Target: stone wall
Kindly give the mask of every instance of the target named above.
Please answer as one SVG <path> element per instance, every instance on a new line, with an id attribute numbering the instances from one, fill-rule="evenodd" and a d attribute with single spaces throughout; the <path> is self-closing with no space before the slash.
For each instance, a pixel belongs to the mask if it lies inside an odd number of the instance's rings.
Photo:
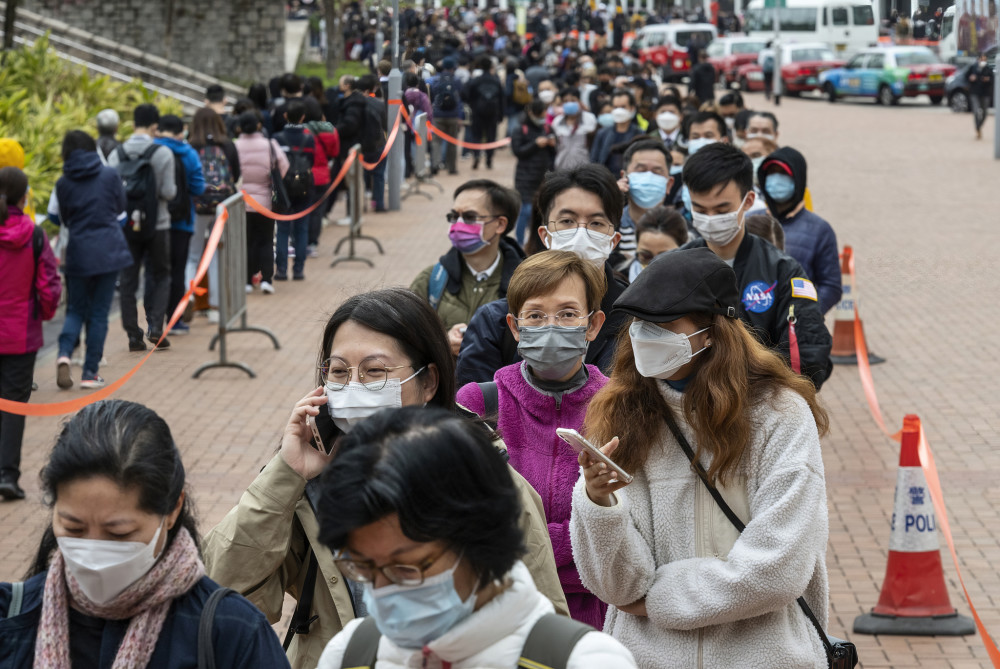
<path id="1" fill-rule="evenodd" d="M 281 73 L 284 66 L 284 2 L 280 0 L 22 0 L 21 7 L 65 22 L 73 26 L 168 59 L 216 77 L 240 82 L 265 81 Z"/>

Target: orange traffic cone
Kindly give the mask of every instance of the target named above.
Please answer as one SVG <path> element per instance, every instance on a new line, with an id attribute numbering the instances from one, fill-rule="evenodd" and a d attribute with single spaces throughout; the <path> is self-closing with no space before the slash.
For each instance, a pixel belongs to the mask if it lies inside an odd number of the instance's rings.
<path id="1" fill-rule="evenodd" d="M 858 293 L 854 284 L 851 268 L 853 261 L 853 251 L 851 246 L 845 246 L 841 255 L 842 263 L 842 298 L 835 310 L 835 317 L 832 348 L 830 358 L 834 364 L 857 364 L 855 333 L 855 318 L 859 319 L 857 326 L 861 329 L 860 314 L 856 312 L 855 306 L 859 299 Z M 870 365 L 885 362 L 884 358 L 868 351 L 868 359 Z"/>
<path id="2" fill-rule="evenodd" d="M 970 618 L 959 615 L 951 605 L 944 579 L 933 508 L 919 460 L 920 421 L 916 415 L 908 415 L 904 418 L 887 568 L 879 599 L 872 612 L 857 617 L 854 622 L 854 633 L 905 635 L 966 635 L 975 633 L 974 623 Z"/>

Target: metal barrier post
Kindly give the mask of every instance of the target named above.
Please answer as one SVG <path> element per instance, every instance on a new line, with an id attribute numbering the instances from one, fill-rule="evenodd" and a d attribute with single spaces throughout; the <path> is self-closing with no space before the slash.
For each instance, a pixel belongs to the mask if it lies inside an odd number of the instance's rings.
<path id="1" fill-rule="evenodd" d="M 411 195 L 419 194 L 433 200 L 433 195 L 420 189 L 420 184 L 430 184 L 438 188 L 440 192 L 444 193 L 444 186 L 430 176 L 427 161 L 429 143 L 426 131 L 426 114 L 421 112 L 415 116 L 413 124 L 415 135 L 421 137 L 423 141 L 415 145 L 413 153 L 414 167 L 414 178 L 409 189 L 401 198 L 405 199 Z"/>
<path id="2" fill-rule="evenodd" d="M 338 256 L 334 259 L 330 266 L 333 267 L 342 262 L 362 262 L 371 267 L 375 266 L 371 260 L 355 255 L 355 240 L 365 240 L 374 243 L 379 253 L 384 255 L 384 251 L 379 241 L 373 237 L 361 234 L 361 225 L 363 209 L 365 204 L 364 168 L 360 162 L 361 150 L 360 144 L 356 144 L 353 148 L 356 153 L 356 158 L 348 169 L 347 180 L 349 189 L 348 196 L 351 222 L 348 235 L 340 240 L 335 248 L 334 254 Z M 345 241 L 348 245 L 348 254 L 342 257 L 338 255 Z"/>
<path id="3" fill-rule="evenodd" d="M 246 285 L 247 269 L 246 208 L 242 194 L 236 193 L 217 207 L 217 215 L 228 209 L 229 218 L 224 228 L 217 251 L 219 273 L 219 331 L 211 340 L 208 350 L 213 351 L 219 342 L 219 361 L 202 364 L 193 374 L 193 378 L 197 378 L 208 369 L 220 367 L 230 367 L 240 369 L 253 378 L 257 377 L 255 373 L 246 363 L 228 360 L 226 335 L 235 332 L 259 332 L 270 338 L 275 348 L 280 350 L 280 345 L 274 334 L 266 328 L 247 325 Z"/>

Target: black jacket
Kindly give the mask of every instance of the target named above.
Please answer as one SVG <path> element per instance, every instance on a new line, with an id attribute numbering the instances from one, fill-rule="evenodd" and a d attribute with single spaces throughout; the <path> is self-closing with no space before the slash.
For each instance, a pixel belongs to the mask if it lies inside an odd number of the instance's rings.
<path id="1" fill-rule="evenodd" d="M 987 66 L 980 67 L 979 62 L 970 65 L 966 77 L 969 84 L 969 90 L 972 95 L 983 96 L 992 96 L 993 92 L 993 71 L 991 67 Z"/>
<path id="2" fill-rule="evenodd" d="M 521 194 L 523 204 L 531 202 L 546 172 L 553 168 L 556 150 L 553 146 L 539 147 L 536 142 L 537 138 L 550 134 L 546 125 L 539 126 L 532 122 L 526 113 L 522 113 L 512 131 L 511 138 L 511 149 L 517 159 L 514 182 L 516 190 Z"/>
<path id="3" fill-rule="evenodd" d="M 484 73 L 468 82 L 462 92 L 462 97 L 472 110 L 475 120 L 481 123 L 497 123 L 502 119 L 505 105 L 505 96 L 504 85 L 494 73 Z"/>
<path id="4" fill-rule="evenodd" d="M 469 322 L 463 340 L 457 363 L 456 375 L 459 387 L 471 382 L 492 382 L 496 370 L 522 360 L 517 351 L 517 344 L 506 323 L 506 317 L 509 311 L 507 300 L 503 298 L 485 305 L 478 310 Z M 605 375 L 610 374 L 619 332 L 624 324 L 630 317 L 623 312 L 611 310 L 615 301 L 628 285 L 617 278 L 609 263 L 604 263 L 605 275 L 608 282 L 608 289 L 601 303 L 601 308 L 606 315 L 606 321 L 597 337 L 589 345 L 585 358 L 586 363 L 598 366 Z"/>
<path id="5" fill-rule="evenodd" d="M 340 101 L 339 118 L 336 126 L 340 142 L 340 160 L 345 159 L 352 147 L 356 144 L 362 144 L 365 127 L 367 97 L 362 92 L 352 92 L 350 95 Z"/>
<path id="6" fill-rule="evenodd" d="M 809 377 L 818 390 L 833 370 L 830 356 L 832 337 L 827 329 L 817 301 L 804 297 L 792 297 L 792 279 L 807 276 L 798 262 L 762 239 L 747 233 L 736 254 L 734 268 L 741 297 L 740 316 L 762 344 L 780 354 L 786 361 L 790 361 L 788 320 L 790 307 L 794 306 L 797 339 L 799 345 L 802 374 Z M 707 246 L 702 238 L 687 243 L 683 248 L 695 248 Z"/>
<path id="7" fill-rule="evenodd" d="M 705 62 L 696 64 L 691 70 L 690 76 L 691 78 L 690 89 L 698 98 L 702 103 L 706 101 L 710 102 L 714 100 L 714 90 L 716 74 L 714 66 L 709 63 Z"/>

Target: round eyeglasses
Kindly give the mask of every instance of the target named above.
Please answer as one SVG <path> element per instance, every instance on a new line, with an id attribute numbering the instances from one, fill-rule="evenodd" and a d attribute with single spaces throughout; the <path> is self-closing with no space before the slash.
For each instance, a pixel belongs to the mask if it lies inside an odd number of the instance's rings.
<path id="1" fill-rule="evenodd" d="M 349 366 L 346 361 L 339 358 L 328 358 L 319 367 L 322 382 L 331 390 L 336 391 L 342 390 L 350 383 L 354 370 L 357 370 L 358 380 L 370 390 L 377 391 L 384 388 L 389 378 L 389 372 L 410 367 L 413 365 L 386 366 L 383 362 L 375 358 L 364 360 L 357 366 Z"/>
<path id="2" fill-rule="evenodd" d="M 549 221 L 546 227 L 550 232 L 562 232 L 579 228 L 583 228 L 592 239 L 600 240 L 603 237 L 610 237 L 614 235 L 615 231 L 613 224 L 605 219 L 599 218 L 595 218 L 588 221 L 579 221 L 575 219 L 566 217 L 558 219 L 554 221 Z"/>
<path id="3" fill-rule="evenodd" d="M 563 327 L 576 327 L 584 324 L 584 321 L 590 317 L 594 312 L 582 313 L 576 310 L 569 309 L 562 310 L 553 315 L 550 315 L 544 312 L 535 310 L 524 312 L 515 319 L 520 327 L 540 327 L 548 325 L 550 323 Z"/>
<path id="4" fill-rule="evenodd" d="M 376 572 L 381 574 L 393 584 L 404 586 L 417 586 L 422 584 L 425 579 L 424 571 L 430 567 L 450 550 L 446 548 L 439 553 L 426 559 L 417 565 L 393 564 L 377 567 L 372 560 L 359 560 L 349 557 L 346 551 L 341 551 L 334 556 L 334 562 L 343 575 L 355 582 L 364 583 L 370 583 L 374 582 Z"/>

